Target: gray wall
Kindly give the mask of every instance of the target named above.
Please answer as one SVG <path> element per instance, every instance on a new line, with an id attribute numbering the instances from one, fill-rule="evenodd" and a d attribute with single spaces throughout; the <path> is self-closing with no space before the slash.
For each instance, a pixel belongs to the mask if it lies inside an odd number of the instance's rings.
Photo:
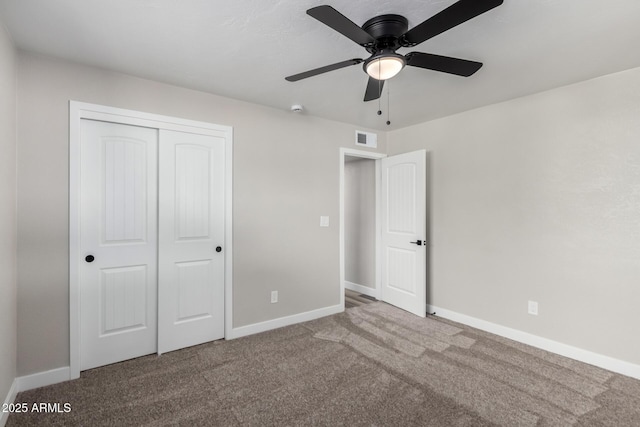
<path id="1" fill-rule="evenodd" d="M 348 158 L 356 160 L 346 161 L 344 169 L 345 177 L 344 203 L 345 245 L 345 280 L 359 285 L 374 289 L 375 283 L 375 161 L 370 159 Z"/>
<path id="2" fill-rule="evenodd" d="M 16 131 L 15 123 L 16 115 L 15 52 L 12 41 L 2 25 L 0 23 L 0 404 L 4 401 L 16 375 L 16 256 L 17 247 L 16 226 Z"/>
<path id="3" fill-rule="evenodd" d="M 338 214 L 339 206 L 339 147 L 354 147 L 355 126 L 288 112 L 288 104 L 278 110 L 133 77 L 23 53 L 18 54 L 18 194 L 19 234 L 18 269 L 18 374 L 24 375 L 69 365 L 68 271 L 68 100 L 74 100 L 234 126 L 234 289 L 233 326 L 237 327 L 339 304 Z M 330 215 L 330 228 L 319 228 L 320 215 Z M 279 303 L 270 304 L 270 290 L 279 290 Z M 385 135 L 379 135 L 379 152 L 386 151 Z"/>
<path id="4" fill-rule="evenodd" d="M 635 302 L 640 301 L 640 153 L 640 69 L 635 69 L 380 135 L 378 151 L 393 154 L 424 148 L 430 151 L 432 202 L 431 234 L 432 254 L 430 302 L 437 306 L 634 363 L 640 364 L 640 341 L 635 339 L 640 318 Z M 236 327 L 338 304 L 338 147 L 353 147 L 354 126 L 283 111 L 20 52 L 17 65 L 18 205 L 18 375 L 68 366 L 68 100 L 72 99 L 234 126 L 234 323 Z M 0 35 L 0 82 L 1 164 L 0 203 L 1 257 L 0 337 L 4 353 L 0 352 L 0 388 L 14 377 L 15 310 L 12 303 L 15 287 L 13 270 L 15 238 L 13 202 L 15 196 L 13 55 L 10 41 Z M 540 316 L 526 314 L 527 299 L 540 302 Z M 331 228 L 319 228 L 319 215 L 331 216 Z M 269 304 L 269 291 L 280 290 L 280 303 Z"/>
<path id="5" fill-rule="evenodd" d="M 391 132 L 387 135 L 390 155 L 425 148 L 431 152 L 432 259 L 430 301 L 433 305 L 640 365 L 640 342 L 638 338 L 640 288 L 638 281 L 640 277 L 640 69 L 634 69 Z M 539 302 L 538 317 L 527 314 L 527 300 Z"/>

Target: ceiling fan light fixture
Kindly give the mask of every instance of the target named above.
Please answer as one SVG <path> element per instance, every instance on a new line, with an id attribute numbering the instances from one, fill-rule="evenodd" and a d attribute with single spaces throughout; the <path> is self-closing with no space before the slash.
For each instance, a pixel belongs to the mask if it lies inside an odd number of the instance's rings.
<path id="1" fill-rule="evenodd" d="M 403 69 L 406 64 L 404 57 L 394 53 L 390 53 L 388 54 L 384 54 L 377 56 L 371 58 L 365 62 L 364 67 L 367 74 L 371 77 L 378 80 L 386 80 L 395 76 Z"/>

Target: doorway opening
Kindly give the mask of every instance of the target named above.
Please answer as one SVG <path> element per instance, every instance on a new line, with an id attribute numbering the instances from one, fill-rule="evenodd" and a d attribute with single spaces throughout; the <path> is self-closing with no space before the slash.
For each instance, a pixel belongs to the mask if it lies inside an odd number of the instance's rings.
<path id="1" fill-rule="evenodd" d="M 428 247 L 427 154 L 425 149 L 391 156 L 355 150 L 341 149 L 340 154 L 340 290 L 341 305 L 345 307 L 345 290 L 352 290 L 365 297 L 372 297 L 422 317 L 426 316 L 426 291 L 428 274 Z M 373 203 L 371 193 L 376 194 Z M 373 186 L 371 175 L 373 169 Z"/>
<path id="2" fill-rule="evenodd" d="M 378 299 L 375 277 L 375 242 L 376 230 L 375 226 L 376 216 L 376 197 L 375 160 L 350 156 L 345 156 L 345 173 L 344 213 L 345 223 L 345 288 L 347 292 L 346 305 L 349 305 L 349 298 L 353 298 L 352 304 L 356 304 L 361 295 L 372 297 Z"/>
<path id="3" fill-rule="evenodd" d="M 379 224 L 380 196 L 380 160 L 387 155 L 343 148 L 340 152 L 340 280 L 341 305 L 347 308 L 380 299 Z"/>

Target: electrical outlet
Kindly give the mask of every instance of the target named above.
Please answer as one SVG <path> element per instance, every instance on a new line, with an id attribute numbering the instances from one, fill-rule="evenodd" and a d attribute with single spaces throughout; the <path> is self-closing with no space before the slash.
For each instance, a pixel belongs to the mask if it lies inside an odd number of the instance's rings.
<path id="1" fill-rule="evenodd" d="M 278 291 L 272 291 L 271 294 L 271 303 L 277 303 L 278 301 Z"/>
<path id="2" fill-rule="evenodd" d="M 534 315 L 538 315 L 538 302 L 534 301 L 528 301 L 528 314 Z"/>

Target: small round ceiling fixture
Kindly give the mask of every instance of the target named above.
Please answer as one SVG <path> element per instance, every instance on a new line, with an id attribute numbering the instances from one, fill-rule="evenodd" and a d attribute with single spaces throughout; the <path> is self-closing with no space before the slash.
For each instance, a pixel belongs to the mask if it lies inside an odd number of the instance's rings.
<path id="1" fill-rule="evenodd" d="M 295 113 L 300 113 L 304 111 L 304 107 L 303 106 L 298 104 L 295 104 L 291 106 L 291 111 Z"/>

